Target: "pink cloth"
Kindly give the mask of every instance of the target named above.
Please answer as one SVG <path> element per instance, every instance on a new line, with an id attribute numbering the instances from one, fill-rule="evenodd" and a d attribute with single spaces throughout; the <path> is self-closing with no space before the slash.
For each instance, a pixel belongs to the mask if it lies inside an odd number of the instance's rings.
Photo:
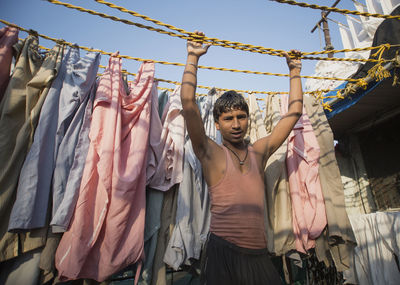
<path id="1" fill-rule="evenodd" d="M 162 118 L 163 124 L 162 131 L 158 128 L 151 129 L 151 136 L 156 135 L 161 135 L 158 145 L 156 146 L 161 152 L 157 158 L 158 160 L 156 163 L 155 157 L 151 162 L 151 171 L 153 175 L 149 181 L 148 185 L 154 189 L 165 191 L 169 190 L 173 185 L 181 182 L 183 177 L 183 163 L 184 141 L 184 119 L 182 113 L 182 106 L 180 96 L 180 86 L 178 86 L 170 96 L 168 102 L 165 107 Z M 158 116 L 157 109 L 154 113 Z"/>
<path id="2" fill-rule="evenodd" d="M 315 239 L 321 234 L 327 223 L 324 200 L 321 187 L 318 170 L 319 168 L 319 159 L 320 149 L 310 121 L 303 106 L 303 114 L 294 127 L 288 138 L 287 167 L 289 179 L 290 194 L 292 203 L 293 229 L 295 237 L 296 250 L 304 253 L 311 248 L 315 248 Z M 288 100 L 288 96 L 282 96 L 281 113 L 283 116 L 287 112 Z"/>
<path id="3" fill-rule="evenodd" d="M 3 96 L 8 84 L 10 76 L 10 72 L 13 54 L 13 45 L 18 42 L 18 29 L 13 27 L 6 26 L 0 29 L 0 101 L 2 100 Z"/>
<path id="4" fill-rule="evenodd" d="M 146 157 L 148 144 L 151 100 L 151 91 L 154 85 L 154 63 L 146 62 L 141 65 L 133 87 L 129 95 L 125 92 L 121 75 L 121 58 L 111 57 L 109 61 L 109 65 L 100 80 L 94 104 L 91 127 L 89 135 L 90 144 L 79 192 L 79 196 L 70 228 L 63 236 L 56 253 L 56 264 L 61 280 L 71 280 L 81 278 L 87 278 L 102 281 L 130 264 L 137 262 L 143 257 L 145 205 Z"/>

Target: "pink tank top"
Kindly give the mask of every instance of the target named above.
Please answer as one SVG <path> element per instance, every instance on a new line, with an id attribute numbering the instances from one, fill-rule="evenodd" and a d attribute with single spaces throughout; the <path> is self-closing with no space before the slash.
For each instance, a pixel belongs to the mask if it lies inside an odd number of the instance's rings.
<path id="1" fill-rule="evenodd" d="M 225 152 L 226 160 L 226 172 L 222 179 L 215 185 L 209 188 L 211 204 L 211 218 L 210 231 L 220 237 L 241 247 L 247 248 L 258 249 L 267 247 L 266 240 L 264 222 L 264 184 L 257 165 L 253 148 L 249 146 L 250 167 L 247 173 L 242 174 L 240 170 L 234 164 L 227 148 L 222 146 Z"/>

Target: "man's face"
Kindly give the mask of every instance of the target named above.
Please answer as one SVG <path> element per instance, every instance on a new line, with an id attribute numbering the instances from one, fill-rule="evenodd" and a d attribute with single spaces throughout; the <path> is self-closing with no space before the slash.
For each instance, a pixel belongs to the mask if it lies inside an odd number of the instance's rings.
<path id="1" fill-rule="evenodd" d="M 232 143 L 238 143 L 242 142 L 244 137 L 246 134 L 248 126 L 248 117 L 246 112 L 242 110 L 237 109 L 233 109 L 227 112 L 223 112 L 216 123 L 216 127 L 220 132 L 223 138 L 228 141 Z"/>

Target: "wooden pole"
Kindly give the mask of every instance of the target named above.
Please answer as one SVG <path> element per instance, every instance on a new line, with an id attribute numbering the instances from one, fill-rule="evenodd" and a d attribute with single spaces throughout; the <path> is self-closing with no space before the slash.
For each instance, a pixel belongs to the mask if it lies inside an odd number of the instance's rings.
<path id="1" fill-rule="evenodd" d="M 326 45 L 324 49 L 327 50 L 333 50 L 334 48 L 332 44 L 327 20 L 327 17 L 330 12 L 331 11 L 325 12 L 327 11 L 322 11 L 321 14 L 321 18 L 311 31 L 312 34 L 319 26 L 322 22 L 324 36 L 325 40 L 325 45 Z M 331 6 L 334 7 L 342 0 L 336 0 L 336 2 Z M 328 57 L 331 58 L 333 57 L 334 53 L 328 53 Z"/>
<path id="2" fill-rule="evenodd" d="M 328 23 L 326 17 L 326 13 L 327 12 L 323 11 L 321 13 L 322 18 L 322 22 L 323 30 L 325 41 L 325 45 L 326 45 L 324 49 L 327 50 L 333 50 L 334 48 L 332 45 L 331 40 L 329 28 Z M 328 58 L 333 58 L 334 53 L 328 53 Z"/>

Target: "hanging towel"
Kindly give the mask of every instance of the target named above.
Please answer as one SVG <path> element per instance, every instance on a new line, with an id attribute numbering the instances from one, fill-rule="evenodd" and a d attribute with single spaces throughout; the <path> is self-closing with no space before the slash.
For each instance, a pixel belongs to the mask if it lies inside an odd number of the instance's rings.
<path id="1" fill-rule="evenodd" d="M 129 265 L 137 262 L 143 258 L 143 240 L 145 209 L 146 158 L 148 143 L 151 106 L 151 91 L 154 86 L 154 62 L 144 62 L 141 66 L 130 94 L 126 94 L 123 85 L 121 70 L 121 58 L 112 56 L 109 61 L 109 65 L 100 80 L 96 95 L 89 136 L 90 144 L 81 183 L 79 195 L 74 214 L 68 231 L 64 233 L 56 253 L 56 265 L 61 281 L 83 278 L 90 278 L 101 282 L 113 274 Z"/>

